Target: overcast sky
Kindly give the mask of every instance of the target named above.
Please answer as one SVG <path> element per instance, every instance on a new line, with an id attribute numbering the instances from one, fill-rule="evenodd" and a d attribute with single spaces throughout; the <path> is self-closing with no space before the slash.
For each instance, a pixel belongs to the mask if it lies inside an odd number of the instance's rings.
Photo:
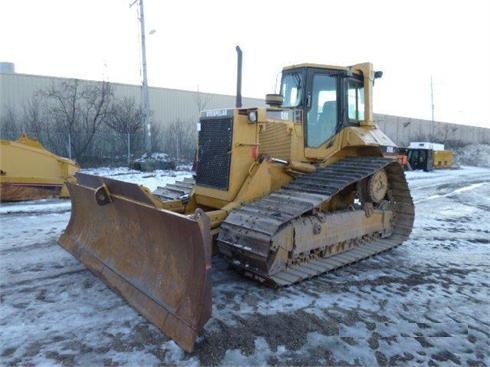
<path id="1" fill-rule="evenodd" d="M 283 65 L 307 62 L 346 65 L 369 61 L 385 73 L 375 84 L 374 112 L 431 119 L 431 75 L 433 84 L 436 120 L 490 127 L 490 0 L 439 1 L 433 0 L 387 1 L 255 0 L 240 1 L 196 0 L 145 0 L 148 71 L 149 84 L 153 86 L 229 94 L 235 94 L 236 53 L 235 46 L 240 45 L 244 53 L 243 95 L 260 98 L 274 90 L 276 78 Z M 81 78 L 138 84 L 141 80 L 141 59 L 139 25 L 137 19 L 137 6 L 129 7 L 131 0 L 0 0 L 0 61 L 14 62 L 18 73 Z"/>

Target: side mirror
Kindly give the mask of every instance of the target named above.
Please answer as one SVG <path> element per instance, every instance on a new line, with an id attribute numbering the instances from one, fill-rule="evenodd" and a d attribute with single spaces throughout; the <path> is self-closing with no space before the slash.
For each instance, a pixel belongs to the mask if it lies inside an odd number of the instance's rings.
<path id="1" fill-rule="evenodd" d="M 374 84 L 376 79 L 381 78 L 383 76 L 383 72 L 381 71 L 376 71 L 375 70 L 374 75 L 373 86 Z"/>

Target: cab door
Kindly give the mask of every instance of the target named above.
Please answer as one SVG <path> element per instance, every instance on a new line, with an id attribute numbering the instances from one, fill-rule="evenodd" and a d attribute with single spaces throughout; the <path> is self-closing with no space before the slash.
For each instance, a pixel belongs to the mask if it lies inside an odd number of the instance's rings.
<path id="1" fill-rule="evenodd" d="M 306 96 L 305 121 L 305 156 L 311 158 L 318 158 L 318 150 L 324 150 L 326 145 L 335 135 L 339 126 L 340 116 L 340 106 L 339 89 L 340 77 L 332 72 L 310 69 L 308 77 L 308 95 Z"/>

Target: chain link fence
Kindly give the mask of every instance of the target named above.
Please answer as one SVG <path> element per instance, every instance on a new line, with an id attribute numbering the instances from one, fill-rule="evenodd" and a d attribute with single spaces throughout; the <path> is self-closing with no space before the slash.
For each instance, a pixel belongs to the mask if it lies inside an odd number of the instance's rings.
<path id="1" fill-rule="evenodd" d="M 116 133 L 108 129 L 94 134 L 87 149 L 81 157 L 76 155 L 77 137 L 67 132 L 35 131 L 18 128 L 11 128 L 7 129 L 2 126 L 0 130 L 0 139 L 16 141 L 24 133 L 33 138 L 38 139 L 46 149 L 58 155 L 75 160 L 84 168 L 106 166 L 116 167 L 121 166 L 131 166 L 132 162 L 143 157 L 145 152 L 143 131 L 131 134 Z M 177 164 L 185 164 L 192 163 L 197 146 L 197 134 L 180 134 L 168 127 L 164 129 L 153 129 L 152 140 L 152 153 L 165 153 L 163 156 Z"/>

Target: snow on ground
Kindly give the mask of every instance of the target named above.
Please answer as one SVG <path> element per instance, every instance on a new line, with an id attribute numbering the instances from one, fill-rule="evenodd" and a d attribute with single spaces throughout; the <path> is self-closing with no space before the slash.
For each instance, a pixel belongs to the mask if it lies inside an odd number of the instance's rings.
<path id="1" fill-rule="evenodd" d="M 0 214 L 5 214 L 14 213 L 18 214 L 23 213 L 36 214 L 34 213 L 45 214 L 51 212 L 56 212 L 71 211 L 71 204 L 69 200 L 57 199 L 44 199 L 42 200 L 37 200 L 20 202 L 10 203 L 2 203 L 0 206 Z"/>
<path id="2" fill-rule="evenodd" d="M 122 167 L 120 168 L 116 168 L 102 167 L 104 168 L 90 169 L 83 169 L 82 172 L 84 173 L 114 178 L 122 181 L 141 184 L 147 187 L 153 192 L 158 186 L 164 186 L 168 184 L 173 183 L 177 180 L 181 180 L 187 177 L 192 177 L 192 173 L 188 170 L 169 171 L 157 170 L 153 172 L 143 172 Z"/>
<path id="3" fill-rule="evenodd" d="M 420 365 L 490 365 L 490 169 L 464 166 L 460 169 L 429 172 L 408 172 L 407 176 L 416 207 L 416 219 L 411 237 L 405 244 L 379 256 L 287 288 L 272 290 L 242 277 L 229 269 L 221 258 L 213 258 L 213 316 L 207 324 L 193 354 L 186 353 L 137 313 L 55 242 L 69 221 L 70 201 L 54 200 L 0 205 L 0 365 L 17 364 L 52 365 L 157 365 L 161 364 L 198 365 L 373 365 L 377 364 Z M 90 172 L 132 182 L 143 183 L 151 189 L 191 174 L 187 172 L 175 172 L 171 178 L 168 172 L 144 173 L 122 169 L 99 169 Z"/>

